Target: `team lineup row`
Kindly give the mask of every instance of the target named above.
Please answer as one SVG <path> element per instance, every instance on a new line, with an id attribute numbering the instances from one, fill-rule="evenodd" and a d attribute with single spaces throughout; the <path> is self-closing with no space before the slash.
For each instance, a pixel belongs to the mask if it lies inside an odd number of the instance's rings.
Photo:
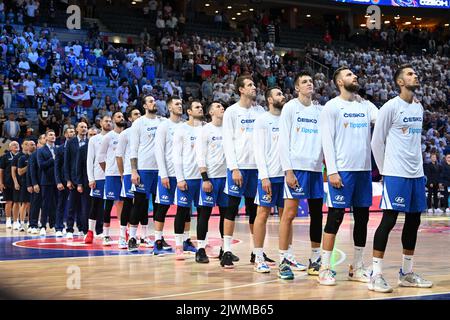
<path id="1" fill-rule="evenodd" d="M 188 121 L 182 122 L 182 100 L 177 97 L 168 98 L 167 104 L 170 114 L 168 119 L 157 117 L 155 99 L 149 95 L 144 98 L 145 115 L 141 116 L 139 109 L 132 109 L 127 116 L 132 126 L 126 130 L 126 120 L 121 112 L 102 118 L 102 133 L 96 134 L 83 123 L 76 125 L 77 137 L 72 128 L 65 132 L 67 142 L 55 149 L 55 135 L 50 129 L 37 143 L 42 146 L 36 153 L 32 142 L 26 141 L 27 153 L 18 161 L 19 175 L 24 175 L 31 201 L 30 226 L 36 230 L 39 210 L 32 209 L 37 197 L 42 197 L 41 225 L 45 228 L 48 216 L 56 216 L 57 235 L 62 236 L 62 219 L 60 211 L 64 206 L 69 191 L 68 237 L 72 237 L 75 211 L 89 216 L 84 242 L 93 243 L 95 232 L 100 230 L 99 221 L 103 218 L 103 245 L 111 245 L 110 228 L 110 213 L 115 201 L 120 224 L 119 248 L 138 251 L 137 228 L 141 224 L 141 245 L 152 247 L 155 255 L 173 252 L 163 237 L 165 218 L 171 204 L 178 206 L 174 223 L 176 260 L 184 260 L 184 251 L 196 252 L 196 262 L 209 263 L 206 252 L 208 223 L 213 207 L 218 205 L 220 213 L 220 231 L 223 242 L 219 257 L 222 268 L 232 268 L 239 258 L 232 253 L 232 240 L 236 215 L 243 195 L 254 245 L 251 257 L 256 272 L 267 273 L 276 262 L 266 256 L 263 249 L 267 220 L 273 207 L 277 207 L 280 215 L 278 276 L 282 279 L 294 279 L 293 268 L 317 276 L 320 285 L 336 285 L 336 274 L 330 262 L 336 236 L 346 208 L 352 207 L 354 220 L 354 256 L 347 279 L 367 283 L 369 289 L 379 292 L 392 292 L 392 287 L 383 279 L 382 265 L 389 234 L 395 223 L 399 212 L 405 212 L 405 222 L 402 235 L 403 261 L 399 274 L 399 286 L 431 287 L 432 283 L 413 272 L 413 259 L 421 213 L 426 208 L 424 179 L 421 150 L 421 136 L 423 107 L 414 97 L 414 90 L 420 87 L 417 75 L 411 66 L 400 66 L 395 75 L 400 95 L 388 101 L 379 111 L 371 102 L 361 99 L 356 93 L 359 88 L 357 76 L 347 67 L 338 68 L 332 77 L 341 94 L 323 106 L 312 101 L 314 79 L 306 72 L 298 73 L 295 82 L 298 97 L 285 104 L 285 98 L 280 88 L 269 88 L 266 93 L 268 112 L 255 104 L 256 88 L 251 76 L 240 76 L 235 83 L 241 100 L 225 110 L 219 102 L 214 102 L 206 109 L 212 121 L 204 125 L 204 109 L 199 101 L 192 101 L 187 107 Z M 371 150 L 383 178 L 382 219 L 374 237 L 373 270 L 363 266 L 363 251 L 366 244 L 369 209 L 372 203 Z M 299 263 L 292 252 L 292 221 L 296 218 L 299 199 L 308 199 L 310 218 L 311 255 L 308 266 Z M 329 192 L 327 196 L 328 216 L 322 233 L 322 203 L 324 195 L 322 169 L 325 162 L 327 170 Z M 192 243 L 189 235 L 192 203 L 197 209 L 197 249 Z M 150 197 L 153 203 L 154 243 L 148 236 L 148 210 Z M 24 161 L 31 170 L 24 172 Z M 2 186 L 4 172 L 0 169 Z M 3 160 L 0 168 L 6 168 Z M 60 194 L 56 202 L 57 188 Z"/>

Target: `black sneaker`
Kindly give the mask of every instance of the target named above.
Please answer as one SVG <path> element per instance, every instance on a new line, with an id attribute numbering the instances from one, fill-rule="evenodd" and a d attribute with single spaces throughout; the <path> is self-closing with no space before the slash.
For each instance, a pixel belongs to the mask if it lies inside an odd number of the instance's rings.
<path id="1" fill-rule="evenodd" d="M 162 246 L 164 250 L 172 250 L 172 248 L 165 240 L 163 236 L 161 240 L 162 242 Z"/>
<path id="2" fill-rule="evenodd" d="M 128 251 L 130 252 L 134 252 L 138 251 L 139 246 L 136 239 L 132 237 L 131 237 L 128 242 Z"/>
<path id="3" fill-rule="evenodd" d="M 209 259 L 204 248 L 200 248 L 196 253 L 196 255 L 195 259 L 197 263 L 209 263 Z"/>
<path id="4" fill-rule="evenodd" d="M 224 252 L 222 248 L 221 246 L 218 259 L 221 260 Z M 233 262 L 237 262 L 239 261 L 239 257 L 233 254 L 232 255 Z"/>
<path id="5" fill-rule="evenodd" d="M 266 263 L 270 265 L 276 265 L 276 262 L 268 257 L 267 256 L 264 252 L 263 255 L 263 256 Z M 251 256 L 250 262 L 253 264 L 255 263 L 255 255 L 252 251 Z"/>
<path id="6" fill-rule="evenodd" d="M 221 267 L 226 268 L 234 268 L 232 253 L 229 251 L 228 251 L 223 254 L 223 255 L 220 262 Z"/>

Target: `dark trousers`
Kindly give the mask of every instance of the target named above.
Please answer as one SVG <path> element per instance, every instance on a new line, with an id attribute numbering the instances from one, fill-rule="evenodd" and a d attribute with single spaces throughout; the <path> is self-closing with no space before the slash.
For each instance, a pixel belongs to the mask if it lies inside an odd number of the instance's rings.
<path id="1" fill-rule="evenodd" d="M 88 230 L 88 219 L 90 208 L 91 202 L 89 194 L 89 188 L 84 188 L 84 192 L 80 194 L 80 201 L 81 199 L 80 208 L 80 215 L 78 216 L 77 223 L 78 229 L 82 231 L 86 234 Z M 98 230 L 98 223 L 96 223 L 96 230 Z"/>
<path id="2" fill-rule="evenodd" d="M 38 228 L 38 223 L 39 215 L 41 208 L 42 204 L 42 200 L 41 193 L 37 193 L 33 192 L 31 195 L 30 202 L 30 227 L 33 228 Z"/>
<path id="3" fill-rule="evenodd" d="M 439 201 L 437 193 L 439 188 L 438 183 L 434 183 L 432 188 L 429 184 L 428 186 L 428 190 L 427 205 L 430 210 L 432 208 L 437 209 L 438 207 L 438 203 Z"/>
<path id="4" fill-rule="evenodd" d="M 55 185 L 44 185 L 46 186 L 41 186 L 42 198 L 41 223 L 41 227 L 45 228 L 48 220 L 49 222 L 50 228 L 53 228 L 55 223 L 56 217 L 56 201 L 57 189 Z"/>
<path id="5" fill-rule="evenodd" d="M 73 225 L 74 227 L 75 220 L 76 218 L 77 225 L 79 230 L 83 230 L 80 228 L 82 227 L 81 222 L 81 196 L 79 192 L 75 189 L 69 191 L 69 196 L 67 206 L 68 206 L 67 227 L 66 231 L 72 233 L 74 232 Z"/>
<path id="6" fill-rule="evenodd" d="M 56 225 L 55 227 L 56 231 L 62 231 L 64 228 L 64 215 L 68 198 L 69 194 L 69 190 L 65 189 L 61 191 L 58 191 L 57 205 L 56 214 Z"/>
<path id="7" fill-rule="evenodd" d="M 449 195 L 448 188 L 449 186 L 444 184 L 444 189 L 443 194 L 444 198 L 443 199 L 443 204 L 442 202 L 441 207 L 446 208 L 450 207 L 449 206 L 448 201 Z"/>

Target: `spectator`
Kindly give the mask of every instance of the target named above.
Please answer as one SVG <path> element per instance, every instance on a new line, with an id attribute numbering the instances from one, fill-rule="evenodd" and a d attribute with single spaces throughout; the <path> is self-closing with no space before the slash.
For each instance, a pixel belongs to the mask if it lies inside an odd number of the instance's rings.
<path id="1" fill-rule="evenodd" d="M 425 168 L 424 169 L 426 178 L 427 178 L 428 197 L 427 199 L 428 213 L 432 215 L 433 211 L 436 215 L 441 215 L 442 211 L 438 205 L 439 200 L 438 197 L 439 184 L 441 180 L 442 167 L 440 165 L 437 161 L 437 156 L 434 152 L 430 157 L 431 161 L 429 164 L 425 164 Z"/>
<path id="2" fill-rule="evenodd" d="M 27 80 L 23 82 L 23 86 L 25 91 L 26 99 L 25 108 L 34 108 L 35 106 L 35 94 L 36 84 L 32 78 L 31 75 L 28 75 Z"/>
<path id="3" fill-rule="evenodd" d="M 29 124 L 28 120 L 25 116 L 25 113 L 22 111 L 20 111 L 16 120 L 19 124 L 20 128 L 19 138 L 25 138 Z"/>
<path id="4" fill-rule="evenodd" d="M 444 208 L 447 215 L 450 215 L 449 195 L 450 181 L 450 154 L 447 154 L 444 161 L 442 166 L 441 181 L 441 188 L 443 191 L 444 199 L 443 197 L 443 202 L 441 205 L 442 208 Z"/>
<path id="5" fill-rule="evenodd" d="M 3 109 L 0 109 L 0 131 L 2 134 L 3 136 L 3 130 L 5 122 L 9 119 L 7 118 Z"/>
<path id="6" fill-rule="evenodd" d="M 13 112 L 9 112 L 9 117 L 7 121 L 5 121 L 3 128 L 3 132 L 2 136 L 6 138 L 11 140 L 15 140 L 19 137 L 20 131 L 20 127 L 19 123 L 15 120 L 15 116 Z"/>
<path id="7" fill-rule="evenodd" d="M 2 85 L 3 93 L 3 100 L 2 98 L 4 108 L 8 110 L 11 106 L 12 102 L 12 96 L 14 92 L 13 84 L 13 80 L 11 80 L 8 78 L 7 77 Z"/>
<path id="8" fill-rule="evenodd" d="M 39 129 L 39 134 L 44 134 L 47 130 L 49 126 L 49 121 L 50 113 L 48 109 L 47 104 L 48 103 L 44 102 L 41 107 L 38 111 Z"/>

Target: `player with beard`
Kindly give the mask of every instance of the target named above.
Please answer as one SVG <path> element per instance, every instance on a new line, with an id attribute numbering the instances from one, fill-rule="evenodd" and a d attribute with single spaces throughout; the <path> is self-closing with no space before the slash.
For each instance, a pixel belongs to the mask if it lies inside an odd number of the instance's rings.
<path id="1" fill-rule="evenodd" d="M 153 207 L 153 214 L 158 206 L 155 204 L 156 194 L 156 189 L 158 178 L 158 169 L 155 154 L 155 139 L 156 131 L 159 125 L 167 119 L 156 116 L 157 109 L 154 97 L 150 95 L 143 97 L 143 106 L 146 114 L 133 122 L 130 134 L 130 156 L 132 189 L 134 192 L 134 205 L 131 211 L 129 220 L 130 224 L 130 238 L 128 242 L 128 249 L 130 252 L 137 251 L 139 245 L 137 242 L 136 235 L 139 222 L 141 225 L 141 242 L 147 247 L 153 247 L 153 243 L 148 235 L 148 212 L 150 195 L 152 197 Z"/>
<path id="2" fill-rule="evenodd" d="M 336 235 L 344 218 L 345 208 L 353 207 L 354 227 L 353 231 L 354 249 L 354 255 L 353 264 L 349 266 L 348 280 L 364 282 L 368 282 L 370 274 L 363 265 L 363 250 L 366 244 L 367 232 L 367 225 L 369 218 L 369 209 L 372 204 L 371 151 L 371 123 L 375 122 L 378 110 L 371 102 L 363 100 L 357 97 L 359 86 L 357 77 L 347 66 L 337 68 L 333 76 L 334 82 L 341 94 L 327 102 L 321 114 L 320 121 L 320 129 L 322 137 L 322 144 L 327 168 L 329 192 L 327 198 L 328 214 L 323 237 L 322 265 L 319 273 L 318 282 L 322 285 L 336 285 L 336 274 L 331 268 L 330 259 L 334 246 Z"/>
<path id="3" fill-rule="evenodd" d="M 236 89 L 240 96 L 240 100 L 225 110 L 223 121 L 224 147 L 227 165 L 227 175 L 225 191 L 229 196 L 229 204 L 227 212 L 225 216 L 224 225 L 223 253 L 220 264 L 224 268 L 234 268 L 233 261 L 240 260 L 231 253 L 231 245 L 235 224 L 235 219 L 238 213 L 241 197 L 245 196 L 245 204 L 246 212 L 249 217 L 249 225 L 251 234 L 253 235 L 253 227 L 257 207 L 254 202 L 256 194 L 258 181 L 258 173 L 254 155 L 253 136 L 254 122 L 259 115 L 265 112 L 261 106 L 254 106 L 254 102 L 256 98 L 256 89 L 252 77 L 248 75 L 242 75 L 236 81 Z M 251 258 L 251 263 L 254 263 L 253 252 Z"/>
<path id="4" fill-rule="evenodd" d="M 124 249 L 128 248 L 126 233 L 130 215 L 133 205 L 134 194 L 132 191 L 130 153 L 130 143 L 129 139 L 131 131 L 129 127 L 120 133 L 115 156 L 122 182 L 121 196 L 124 202 L 121 214 L 120 225 L 120 236 L 118 245 L 119 249 Z M 138 108 L 134 108 L 129 111 L 128 120 L 132 123 L 139 118 L 141 114 Z"/>
<path id="5" fill-rule="evenodd" d="M 182 100 L 178 97 L 172 95 L 166 102 L 170 115 L 168 121 L 161 122 L 156 132 L 155 151 L 155 155 L 158 167 L 158 182 L 156 200 L 157 206 L 156 213 L 154 216 L 155 242 L 153 251 L 154 255 L 163 255 L 172 252 L 171 246 L 164 240 L 163 233 L 164 224 L 166 215 L 170 207 L 174 202 L 175 189 L 177 184 L 174 166 L 172 158 L 173 156 L 173 137 L 175 130 L 181 123 L 181 117 L 183 113 Z M 185 229 L 190 230 L 190 216 L 188 216 L 185 225 Z"/>
<path id="6" fill-rule="evenodd" d="M 104 224 L 104 231 L 103 246 L 111 246 L 110 227 L 111 211 L 115 201 L 116 203 L 116 210 L 119 221 L 122 209 L 123 202 L 120 196 L 122 184 L 119 171 L 115 157 L 115 153 L 117 146 L 120 133 L 121 133 L 126 126 L 126 122 L 122 113 L 119 111 L 113 114 L 112 118 L 114 125 L 114 129 L 104 136 L 100 149 L 98 162 L 101 168 L 105 173 L 105 201 Z"/>
<path id="7" fill-rule="evenodd" d="M 310 218 L 309 232 L 311 244 L 311 255 L 308 268 L 308 274 L 317 275 L 320 268 L 320 247 L 322 235 L 323 180 L 322 172 L 323 156 L 320 132 L 320 117 L 323 107 L 311 100 L 314 92 L 314 86 L 312 76 L 307 72 L 302 71 L 297 76 L 295 82 L 298 98 L 290 100 L 283 108 L 280 118 L 280 130 L 279 149 L 281 165 L 285 174 L 284 196 L 285 200 L 283 215 L 280 220 L 279 245 L 280 258 L 279 277 L 283 279 L 293 279 L 294 275 L 291 268 L 301 271 L 305 270 L 306 266 L 297 262 L 291 250 L 292 238 L 292 223 L 297 215 L 299 202 L 300 199 L 307 199 Z"/>
<path id="8" fill-rule="evenodd" d="M 254 246 L 253 253 L 255 257 L 254 271 L 261 273 L 266 273 L 270 272 L 269 266 L 265 260 L 263 248 L 265 237 L 267 220 L 273 207 L 278 207 L 279 216 L 282 216 L 284 204 L 283 197 L 284 176 L 280 161 L 279 152 L 279 136 L 280 132 L 279 123 L 281 111 L 285 103 L 285 98 L 281 89 L 277 87 L 273 87 L 268 89 L 265 94 L 266 100 L 269 110 L 258 117 L 255 122 L 253 136 L 254 146 L 258 146 L 255 150 L 255 158 L 258 170 L 258 184 L 255 202 L 258 206 L 257 213 L 254 225 Z"/>
<path id="9" fill-rule="evenodd" d="M 30 193 L 28 192 L 28 188 L 26 178 L 28 167 L 28 163 L 30 154 L 34 152 L 36 148 L 34 141 L 26 139 L 23 145 L 23 156 L 19 159 L 18 164 L 18 168 L 17 172 L 19 177 L 20 191 L 20 199 L 21 205 L 19 213 L 20 223 L 20 227 L 19 231 L 25 231 L 25 218 L 29 212 L 30 208 Z"/>
<path id="10" fill-rule="evenodd" d="M 84 240 L 87 245 L 93 243 L 94 236 L 93 232 L 96 227 L 97 220 L 101 221 L 104 215 L 105 210 L 104 207 L 104 196 L 105 176 L 105 172 L 100 166 L 99 162 L 100 156 L 100 151 L 103 139 L 112 129 L 111 117 L 106 115 L 101 120 L 100 124 L 102 129 L 100 134 L 94 136 L 88 141 L 87 161 L 86 165 L 89 184 L 91 190 L 90 194 L 91 198 L 91 205 L 89 215 L 88 226 L 89 230 Z"/>
<path id="11" fill-rule="evenodd" d="M 228 197 L 224 192 L 226 172 L 226 163 L 223 145 L 223 129 L 222 124 L 224 108 L 220 102 L 212 102 L 207 111 L 213 120 L 202 128 L 195 144 L 196 159 L 202 179 L 197 219 L 197 236 L 198 250 L 196 254 L 196 262 L 201 263 L 208 263 L 209 259 L 205 250 L 207 243 L 208 223 L 214 206 L 219 206 L 220 217 L 219 230 L 223 240 L 223 225 L 224 217 L 228 204 Z"/>
<path id="12" fill-rule="evenodd" d="M 197 251 L 191 241 L 189 233 L 190 223 L 186 227 L 186 222 L 191 214 L 192 202 L 196 208 L 198 213 L 200 191 L 201 187 L 201 176 L 196 160 L 195 147 L 196 141 L 202 127 L 203 113 L 203 109 L 201 103 L 197 100 L 192 100 L 187 107 L 187 112 L 189 119 L 187 122 L 180 125 L 175 129 L 173 140 L 173 161 L 177 183 L 177 187 L 175 193 L 175 202 L 177 209 L 174 225 L 176 248 L 176 260 L 184 260 L 184 251 L 192 252 L 196 253 Z"/>
<path id="13" fill-rule="evenodd" d="M 403 258 L 398 281 L 399 286 L 406 287 L 430 288 L 434 283 L 424 279 L 417 274 L 413 272 L 413 258 L 417 240 L 417 233 L 421 222 L 420 215 L 426 208 L 425 183 L 421 145 L 421 136 L 423 124 L 423 105 L 414 97 L 414 93 L 420 86 L 418 76 L 411 65 L 401 65 L 394 75 L 394 80 L 400 89 L 400 94 L 383 105 L 380 110 L 373 134 L 372 145 L 373 154 L 378 167 L 383 177 L 383 196 L 380 206 L 383 210 L 383 217 L 374 235 L 373 270 L 368 288 L 377 292 L 392 292 L 392 287 L 384 280 L 382 270 L 383 259 L 390 231 L 395 226 L 399 212 L 405 212 L 405 220 L 402 233 Z"/>

